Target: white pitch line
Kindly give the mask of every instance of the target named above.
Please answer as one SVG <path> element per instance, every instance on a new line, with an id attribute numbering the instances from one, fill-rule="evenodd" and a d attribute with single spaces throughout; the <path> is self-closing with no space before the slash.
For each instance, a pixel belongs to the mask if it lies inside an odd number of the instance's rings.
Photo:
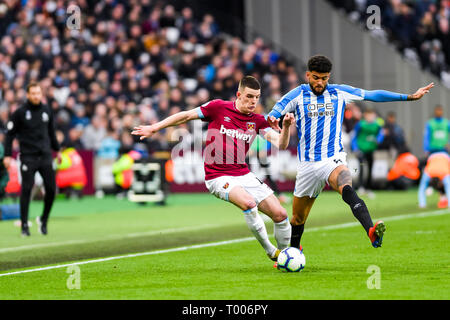
<path id="1" fill-rule="evenodd" d="M 25 250 L 43 248 L 68 245 L 77 244 L 82 244 L 95 242 L 109 240 L 117 240 L 127 238 L 132 238 L 162 234 L 179 232 L 200 230 L 204 229 L 208 229 L 214 227 L 222 227 L 223 225 L 204 224 L 205 225 L 166 229 L 149 231 L 137 233 L 132 233 L 120 235 L 112 235 L 106 236 L 101 239 L 79 240 L 71 240 L 60 242 L 42 243 L 23 246 L 12 247 L 6 248 L 0 248 L 0 254 L 2 253 L 18 251 Z"/>
<path id="2" fill-rule="evenodd" d="M 248 238 L 243 238 L 231 240 L 203 244 L 187 246 L 168 249 L 146 252 L 116 256 L 91 260 L 52 266 L 38 268 L 0 274 L 0 277 L 10 275 L 27 273 L 31 272 L 48 270 L 62 268 L 74 265 L 81 265 L 93 263 L 102 262 L 120 259 L 151 255 L 173 252 L 183 251 L 191 249 L 210 247 L 242 242 L 249 241 L 255 239 L 252 237 L 246 237 Z"/>
<path id="3" fill-rule="evenodd" d="M 254 240 L 254 237 L 247 237 L 238 239 L 216 242 L 194 245 L 161 250 L 151 251 L 139 253 L 123 255 L 84 261 L 69 263 L 61 265 L 57 265 L 24 270 L 0 274 L 0 277 L 4 276 L 27 273 L 62 268 L 74 265 L 81 265 L 100 262 L 143 256 L 183 251 L 193 249 L 218 246 Z M 411 218 L 420 218 L 450 214 L 450 211 L 446 210 L 436 210 L 438 211 L 422 212 L 418 213 L 387 217 L 383 218 L 383 221 L 390 221 L 405 220 Z M 308 231 L 319 231 L 339 229 L 352 227 L 360 225 L 358 222 L 353 222 L 349 223 L 346 223 L 328 226 L 309 228 Z"/>
<path id="4" fill-rule="evenodd" d="M 117 240 L 127 238 L 131 238 L 154 235 L 179 232 L 200 230 L 215 227 L 222 227 L 223 225 L 204 224 L 206 225 L 194 226 L 158 230 L 136 233 L 132 233 L 120 235 L 109 235 L 101 239 L 79 240 L 71 240 L 60 242 L 42 243 L 23 246 L 4 248 L 0 248 L 0 254 L 10 252 L 35 249 L 68 245 L 79 244 L 83 244 L 101 241 L 112 240 Z M 391 221 L 407 219 L 411 217 L 417 217 L 439 215 L 450 213 L 445 210 L 437 210 L 435 211 L 424 212 L 418 213 L 401 215 L 383 218 L 384 221 Z M 347 223 L 313 228 L 308 228 L 308 232 L 331 230 L 356 226 L 360 225 L 359 222 L 351 222 Z M 267 217 L 268 221 L 272 221 L 266 215 L 262 215 L 263 217 Z"/>

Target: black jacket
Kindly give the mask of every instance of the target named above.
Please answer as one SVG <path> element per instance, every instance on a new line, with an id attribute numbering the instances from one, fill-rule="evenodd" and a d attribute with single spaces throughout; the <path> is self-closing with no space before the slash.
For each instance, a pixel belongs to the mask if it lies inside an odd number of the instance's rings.
<path id="1" fill-rule="evenodd" d="M 24 105 L 17 109 L 11 116 L 7 124 L 7 132 L 5 142 L 5 156 L 12 156 L 12 142 L 15 137 L 19 140 L 21 157 L 26 156 L 51 156 L 52 150 L 59 151 L 60 146 L 56 138 L 53 114 L 51 109 L 46 104 L 32 105 L 28 100 Z"/>

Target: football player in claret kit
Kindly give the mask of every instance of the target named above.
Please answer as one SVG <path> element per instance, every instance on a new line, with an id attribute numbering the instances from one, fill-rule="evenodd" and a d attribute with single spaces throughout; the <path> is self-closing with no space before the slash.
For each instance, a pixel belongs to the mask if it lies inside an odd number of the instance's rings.
<path id="1" fill-rule="evenodd" d="M 160 130 L 170 126 L 176 126 L 198 118 L 209 123 L 204 154 L 205 184 L 209 191 L 220 199 L 230 202 L 242 210 L 248 227 L 265 250 L 270 259 L 275 261 L 280 251 L 289 246 L 291 234 L 291 228 L 286 211 L 281 205 L 271 189 L 257 178 L 249 169 L 246 163 L 245 158 L 250 146 L 258 133 L 273 144 L 281 149 L 287 148 L 289 141 L 289 129 L 294 119 L 293 114 L 287 113 L 283 121 L 283 128 L 280 133 L 270 128 L 269 124 L 264 117 L 254 112 L 260 96 L 260 85 L 256 78 L 249 76 L 244 76 L 240 81 L 235 101 L 214 100 L 194 109 L 177 113 L 153 125 L 136 127 L 132 132 L 133 135 L 139 135 L 143 139 L 151 136 Z M 274 236 L 277 243 L 277 248 L 270 242 L 263 219 L 259 215 L 258 210 L 270 217 L 274 223 Z"/>
<path id="2" fill-rule="evenodd" d="M 297 87 L 285 94 L 274 106 L 267 119 L 273 128 L 278 129 L 278 118 L 289 112 L 294 113 L 299 140 L 297 151 L 298 159 L 296 182 L 294 191 L 291 246 L 301 249 L 300 242 L 306 220 L 315 201 L 326 183 L 342 195 L 342 199 L 349 205 L 354 215 L 364 228 L 374 248 L 381 247 L 385 228 L 383 221 L 379 221 L 373 225 L 368 209 L 363 200 L 359 198 L 352 186 L 352 178 L 346 162 L 346 154 L 343 150 L 341 139 L 342 126 L 345 107 L 350 101 L 361 100 L 377 102 L 402 101 L 409 101 L 421 99 L 435 85 L 432 83 L 419 89 L 413 94 L 408 95 L 382 90 L 364 90 L 346 85 L 328 84 L 333 63 L 326 57 L 319 54 L 309 59 L 306 75 L 308 82 Z"/>

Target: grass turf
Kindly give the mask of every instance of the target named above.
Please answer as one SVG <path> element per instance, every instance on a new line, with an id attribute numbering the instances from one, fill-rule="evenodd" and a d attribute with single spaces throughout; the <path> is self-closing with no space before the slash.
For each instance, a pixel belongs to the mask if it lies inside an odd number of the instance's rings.
<path id="1" fill-rule="evenodd" d="M 69 290 L 66 284 L 70 275 L 65 268 L 12 275 L 0 277 L 0 299 L 448 299 L 450 255 L 448 251 L 449 231 L 449 215 L 443 215 L 386 222 L 388 228 L 382 249 L 372 249 L 361 226 L 332 230 L 312 229 L 331 224 L 356 221 L 336 193 L 327 192 L 322 194 L 314 206 L 302 241 L 307 261 L 306 269 L 299 274 L 284 274 L 275 269 L 255 240 L 232 244 L 80 265 L 81 290 Z M 208 195 L 173 195 L 166 207 L 152 206 L 141 207 L 130 203 L 109 198 L 101 200 L 87 198 L 79 202 L 57 202 L 54 209 L 50 236 L 43 237 L 34 233 L 30 239 L 20 239 L 18 228 L 13 228 L 11 222 L 1 222 L 0 263 L 4 271 L 18 268 L 149 250 L 251 236 L 237 209 Z M 365 199 L 374 219 L 382 217 L 418 212 L 414 192 L 398 193 L 379 192 L 374 200 Z M 372 265 L 378 266 L 381 274 L 381 289 L 368 290 L 367 281 L 370 276 L 366 269 Z M 27 249 L 31 245 L 53 245 Z M 85 241 L 81 243 L 63 244 L 75 240 Z"/>

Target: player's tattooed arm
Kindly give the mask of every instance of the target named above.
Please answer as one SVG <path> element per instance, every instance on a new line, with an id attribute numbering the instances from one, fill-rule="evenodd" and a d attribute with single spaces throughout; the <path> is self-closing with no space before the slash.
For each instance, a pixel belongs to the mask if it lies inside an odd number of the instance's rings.
<path id="1" fill-rule="evenodd" d="M 430 84 L 424 87 L 420 88 L 413 94 L 408 95 L 407 98 L 408 101 L 412 101 L 421 99 L 425 94 L 429 93 L 430 89 L 434 87 L 434 83 L 430 83 Z"/>
<path id="2" fill-rule="evenodd" d="M 340 172 L 337 178 L 337 183 L 339 188 L 346 185 L 352 185 L 352 179 L 351 174 L 349 170 L 344 170 Z"/>

